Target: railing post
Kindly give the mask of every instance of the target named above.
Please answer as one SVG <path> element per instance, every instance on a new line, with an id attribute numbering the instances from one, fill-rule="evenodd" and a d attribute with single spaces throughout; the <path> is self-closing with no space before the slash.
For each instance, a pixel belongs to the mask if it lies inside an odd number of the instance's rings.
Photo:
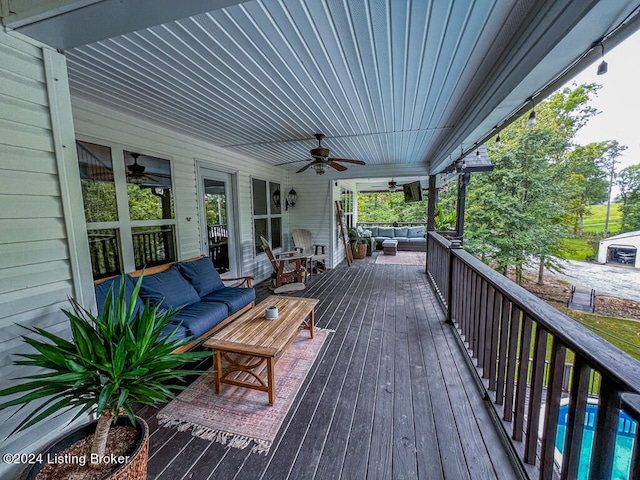
<path id="1" fill-rule="evenodd" d="M 453 323 L 453 318 L 452 314 L 453 310 L 453 268 L 454 256 L 452 250 L 462 248 L 462 242 L 459 240 L 452 240 L 450 246 L 449 252 L 448 273 L 447 303 L 447 323 Z"/>

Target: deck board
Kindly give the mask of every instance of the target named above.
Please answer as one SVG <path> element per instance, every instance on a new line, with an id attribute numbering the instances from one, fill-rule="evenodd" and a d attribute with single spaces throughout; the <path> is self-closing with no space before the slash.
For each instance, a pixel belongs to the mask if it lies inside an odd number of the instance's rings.
<path id="1" fill-rule="evenodd" d="M 350 268 L 344 265 L 314 277 L 305 290 L 295 295 L 319 299 L 315 317 L 316 326 L 333 330 L 308 375 L 268 455 L 250 454 L 250 449 L 240 450 L 195 438 L 171 428 L 158 427 L 154 409 L 145 406 L 138 413 L 149 420 L 151 431 L 148 479 L 311 479 L 357 479 L 518 478 L 488 412 L 452 327 L 445 323 L 444 315 L 429 285 L 422 266 L 375 265 L 375 256 L 355 261 Z M 257 286 L 258 302 L 270 294 L 266 284 Z"/>

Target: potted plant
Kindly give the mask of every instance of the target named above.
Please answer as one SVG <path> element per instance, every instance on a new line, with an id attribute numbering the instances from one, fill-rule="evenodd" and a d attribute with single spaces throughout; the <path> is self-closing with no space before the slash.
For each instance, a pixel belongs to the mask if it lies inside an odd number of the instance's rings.
<path id="1" fill-rule="evenodd" d="M 348 230 L 348 234 L 351 245 L 354 259 L 363 259 L 366 257 L 367 249 L 367 243 L 368 239 L 364 237 L 360 236 L 356 228 L 350 227 Z"/>
<path id="2" fill-rule="evenodd" d="M 35 335 L 22 337 L 37 352 L 21 354 L 22 359 L 13 364 L 44 368 L 45 372 L 24 376 L 24 383 L 0 390 L 0 396 L 23 394 L 19 397 L 0 404 L 0 410 L 45 398 L 45 403 L 29 414 L 10 434 L 29 427 L 51 416 L 58 415 L 70 409 L 78 409 L 73 420 L 88 414 L 94 414 L 99 418 L 90 428 L 84 427 L 61 438 L 48 450 L 56 456 L 39 454 L 33 467 L 39 471 L 52 458 L 67 458 L 60 454 L 61 446 L 69 443 L 69 437 L 75 439 L 94 430 L 89 450 L 74 454 L 71 462 L 61 461 L 61 468 L 85 468 L 94 474 L 96 469 L 113 470 L 110 478 L 146 478 L 148 427 L 133 411 L 133 403 L 156 406 L 173 398 L 175 389 L 185 389 L 184 376 L 203 373 L 192 370 L 183 370 L 185 363 L 194 361 L 210 354 L 206 352 L 171 353 L 177 348 L 187 343 L 188 339 L 172 339 L 176 329 L 171 328 L 171 319 L 177 313 L 176 309 L 161 310 L 159 305 L 142 304 L 138 297 L 142 279 L 142 275 L 131 293 L 126 291 L 126 276 L 119 278 L 119 287 L 115 295 L 113 284 L 108 293 L 103 311 L 98 315 L 93 314 L 71 299 L 72 311 L 63 310 L 69 320 L 72 337 L 71 342 L 38 327 L 24 327 Z M 111 426 L 118 420 L 132 425 L 144 432 L 137 434 L 139 444 L 129 448 L 129 454 L 113 457 L 105 456 L 105 448 Z M 138 474 L 124 473 L 126 469 L 134 470 Z M 35 476 L 35 472 L 23 472 L 27 474 Z"/>

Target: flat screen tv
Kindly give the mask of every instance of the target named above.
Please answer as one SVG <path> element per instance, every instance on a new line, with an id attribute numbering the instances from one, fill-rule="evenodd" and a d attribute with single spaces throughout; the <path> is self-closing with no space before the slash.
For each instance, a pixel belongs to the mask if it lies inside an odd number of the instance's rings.
<path id="1" fill-rule="evenodd" d="M 410 183 L 403 185 L 404 199 L 406 203 L 414 202 L 423 201 L 423 194 L 420 181 L 415 181 Z"/>

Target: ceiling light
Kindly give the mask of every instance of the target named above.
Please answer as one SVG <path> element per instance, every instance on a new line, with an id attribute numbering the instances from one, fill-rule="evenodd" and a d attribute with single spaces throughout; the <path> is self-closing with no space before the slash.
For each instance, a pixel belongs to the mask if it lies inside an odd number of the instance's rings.
<path id="1" fill-rule="evenodd" d="M 317 174 L 320 175 L 324 174 L 326 170 L 326 164 L 324 163 L 317 163 L 313 165 L 313 167 Z"/>
<path id="2" fill-rule="evenodd" d="M 597 69 L 597 75 L 602 75 L 608 72 L 608 66 L 607 62 L 603 59 L 599 65 Z M 604 46 L 601 42 L 600 46 L 602 47 L 602 51 L 601 56 L 604 57 Z"/>
<path id="3" fill-rule="evenodd" d="M 397 182 L 393 181 L 388 182 L 388 188 L 389 192 L 395 192 L 397 188 Z"/>

